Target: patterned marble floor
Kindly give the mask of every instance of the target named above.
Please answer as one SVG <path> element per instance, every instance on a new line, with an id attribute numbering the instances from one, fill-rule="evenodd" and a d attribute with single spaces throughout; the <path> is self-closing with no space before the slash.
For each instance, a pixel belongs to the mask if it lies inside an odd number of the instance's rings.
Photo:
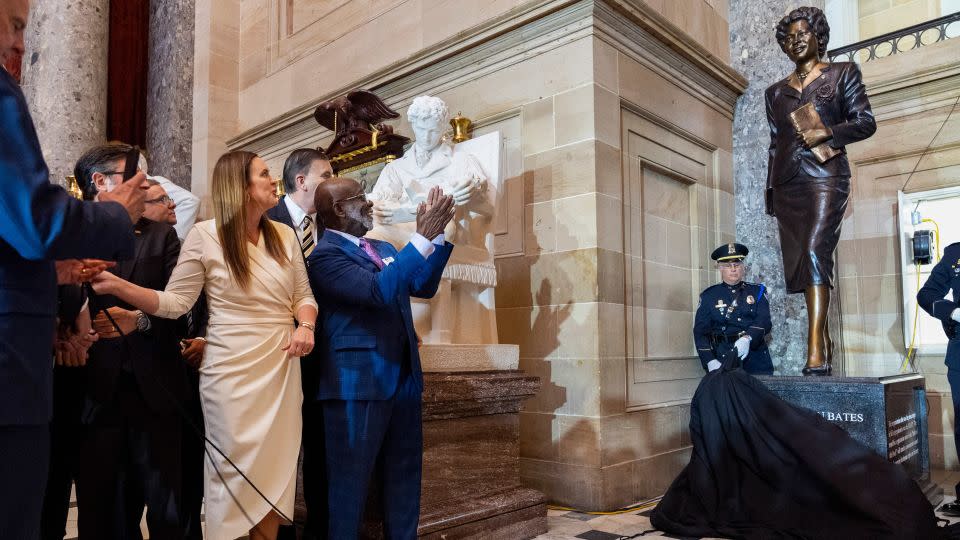
<path id="1" fill-rule="evenodd" d="M 634 512 L 611 515 L 596 515 L 560 510 L 548 510 L 548 532 L 535 540 L 625 540 L 633 538 L 684 538 L 660 532 L 649 532 L 641 537 L 640 533 L 653 530 L 648 517 L 653 508 L 647 508 Z M 943 487 L 947 502 L 955 498 L 954 487 L 960 479 L 960 471 L 935 470 L 932 474 L 933 480 Z M 75 498 L 72 497 L 68 519 L 66 540 L 75 540 L 77 535 L 76 522 L 77 517 Z M 938 514 L 939 517 L 955 522 L 960 521 L 960 518 L 951 518 Z M 144 521 L 141 525 L 145 540 L 147 537 L 146 525 Z"/>

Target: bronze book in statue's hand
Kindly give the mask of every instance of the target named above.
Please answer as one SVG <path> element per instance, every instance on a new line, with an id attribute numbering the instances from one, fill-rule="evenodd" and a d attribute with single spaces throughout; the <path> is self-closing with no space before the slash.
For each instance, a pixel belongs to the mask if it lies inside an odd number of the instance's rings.
<path id="1" fill-rule="evenodd" d="M 813 129 L 826 129 L 813 103 L 807 103 L 789 114 L 794 127 L 798 133 Z M 824 163 L 842 152 L 836 149 L 825 142 L 810 149 L 819 162 Z"/>

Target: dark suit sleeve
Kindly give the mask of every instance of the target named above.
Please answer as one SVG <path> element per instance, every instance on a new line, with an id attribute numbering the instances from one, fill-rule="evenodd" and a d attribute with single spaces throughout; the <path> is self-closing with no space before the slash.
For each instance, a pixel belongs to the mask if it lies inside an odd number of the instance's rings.
<path id="1" fill-rule="evenodd" d="M 848 63 L 840 80 L 838 91 L 842 92 L 843 109 L 845 113 L 846 121 L 842 123 L 830 126 L 833 136 L 829 142 L 832 147 L 839 148 L 866 139 L 876 132 L 876 124 L 859 68 L 853 63 Z"/>
<path id="2" fill-rule="evenodd" d="M 758 294 L 756 317 L 752 323 L 747 329 L 747 333 L 751 338 L 751 348 L 759 348 L 764 342 L 764 337 L 772 330 L 772 324 L 770 315 L 769 304 L 765 290 L 762 285 Z"/>
<path id="3" fill-rule="evenodd" d="M 710 311 L 711 307 L 704 305 L 701 293 L 700 301 L 695 316 L 695 320 L 693 329 L 694 341 L 697 353 L 705 370 L 708 362 L 716 359 L 711 345 L 710 336 L 711 332 L 710 325 Z"/>
<path id="4" fill-rule="evenodd" d="M 379 272 L 372 272 L 362 267 L 336 247 L 328 246 L 314 250 L 310 257 L 311 262 L 307 270 L 315 297 L 351 305 L 383 306 L 395 301 L 401 290 L 409 287 L 411 282 L 426 261 L 412 244 L 407 244 L 396 256 L 393 263 L 386 266 Z"/>
<path id="5" fill-rule="evenodd" d="M 450 242 L 445 242 L 444 246 L 438 246 L 427 260 L 427 265 L 418 272 L 410 286 L 410 295 L 415 297 L 427 299 L 432 298 L 436 293 L 445 267 L 454 246 Z"/>
<path id="6" fill-rule="evenodd" d="M 162 255 L 162 278 L 164 287 L 168 283 L 171 275 L 176 266 L 180 251 L 181 243 L 175 229 L 171 226 L 167 226 L 166 233 L 163 238 Z M 173 321 L 152 315 L 148 315 L 151 321 L 152 328 L 162 328 L 171 332 L 175 333 L 175 325 Z M 185 316 L 180 319 L 181 323 L 185 324 Z"/>
<path id="7" fill-rule="evenodd" d="M 21 257 L 32 260 L 90 257 L 116 260 L 132 256 L 134 238 L 129 218 L 124 208 L 116 203 L 96 203 L 78 201 L 69 196 L 62 188 L 50 183 L 49 176 L 22 93 L 14 86 L 8 74 L 2 73 L 0 82 L 0 206 L 4 219 L 0 226 L 0 238 L 16 250 Z"/>
<path id="8" fill-rule="evenodd" d="M 951 314 L 959 305 L 955 302 L 944 298 L 951 288 L 952 271 L 951 266 L 951 261 L 955 261 L 960 254 L 960 247 L 953 251 L 949 246 L 944 256 L 934 267 L 929 277 L 917 294 L 917 301 L 921 308 L 929 314 L 945 323 L 950 324 L 954 322 L 951 318 Z"/>

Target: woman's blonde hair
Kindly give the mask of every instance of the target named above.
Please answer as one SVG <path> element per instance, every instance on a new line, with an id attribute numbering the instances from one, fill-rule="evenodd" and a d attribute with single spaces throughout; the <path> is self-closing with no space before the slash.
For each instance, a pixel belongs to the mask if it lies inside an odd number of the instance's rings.
<path id="1" fill-rule="evenodd" d="M 250 181 L 250 169 L 252 161 L 258 155 L 248 151 L 232 151 L 221 156 L 215 166 L 212 178 L 212 200 L 218 236 L 222 246 L 226 264 L 233 278 L 242 289 L 247 289 L 250 282 L 250 262 L 245 227 L 248 211 L 246 202 L 249 198 L 247 191 Z M 283 248 L 281 236 L 265 215 L 260 218 L 259 226 L 267 251 L 274 260 L 281 264 L 289 263 L 289 258 Z"/>

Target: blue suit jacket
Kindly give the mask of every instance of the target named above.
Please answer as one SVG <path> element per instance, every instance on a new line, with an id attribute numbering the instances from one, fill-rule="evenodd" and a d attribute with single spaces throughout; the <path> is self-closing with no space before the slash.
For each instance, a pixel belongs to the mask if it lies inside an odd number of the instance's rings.
<path id="1" fill-rule="evenodd" d="M 393 396 L 398 386 L 403 363 L 408 362 L 410 373 L 421 390 L 423 381 L 409 297 L 430 298 L 435 294 L 444 268 L 453 248 L 452 244 L 441 245 L 425 260 L 411 243 L 398 252 L 390 243 L 370 240 L 382 258 L 393 257 L 393 261 L 380 270 L 359 247 L 335 233 L 326 230 L 309 259 L 308 274 L 319 309 L 315 349 L 303 362 L 305 398 L 321 400 L 384 400 Z"/>
<path id="2" fill-rule="evenodd" d="M 949 368 L 960 369 L 960 349 L 957 344 L 960 336 L 958 323 L 951 318 L 952 311 L 960 306 L 956 299 L 960 298 L 960 243 L 955 243 L 947 246 L 941 259 L 934 267 L 929 277 L 917 294 L 917 299 L 919 306 L 932 316 L 940 320 L 945 333 L 952 343 L 948 346 L 945 363 Z M 951 291 L 953 300 L 949 300 L 944 297 Z"/>
<path id="3" fill-rule="evenodd" d="M 51 183 L 25 99 L 18 85 L 5 70 L 0 69 L 0 226 L 0 424 L 36 424 L 48 422 L 51 413 L 52 371 L 51 351 L 57 305 L 54 259 L 89 257 L 115 260 L 132 257 L 134 234 L 128 215 L 121 205 L 114 203 L 86 203 L 73 199 L 61 188 Z"/>

